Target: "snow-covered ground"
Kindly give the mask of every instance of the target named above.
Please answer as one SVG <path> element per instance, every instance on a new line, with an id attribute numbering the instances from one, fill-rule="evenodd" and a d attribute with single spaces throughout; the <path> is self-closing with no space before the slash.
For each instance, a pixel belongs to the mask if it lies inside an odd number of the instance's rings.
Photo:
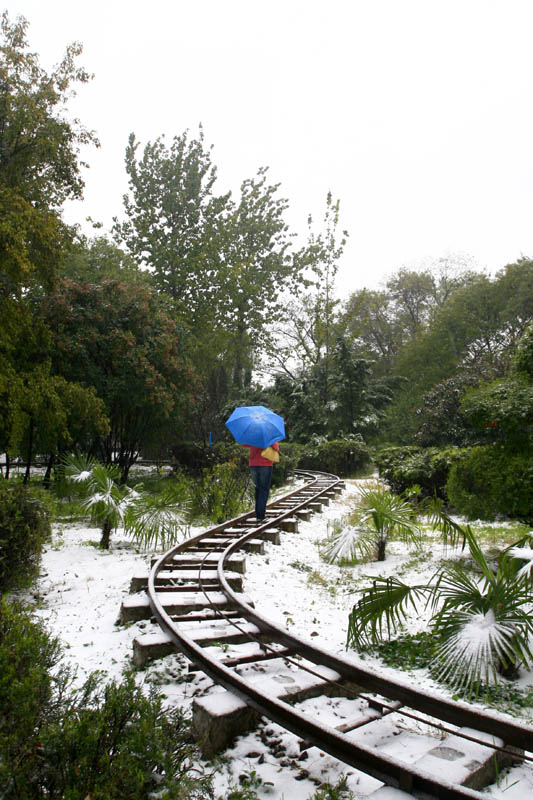
<path id="1" fill-rule="evenodd" d="M 113 534 L 110 552 L 98 549 L 99 530 L 79 525 L 55 524 L 52 542 L 45 548 L 40 578 L 31 590 L 38 614 L 65 645 L 65 661 L 77 670 L 80 683 L 91 671 L 101 670 L 111 678 L 119 678 L 124 668 L 131 665 L 133 638 L 151 626 L 143 621 L 125 626 L 117 624 L 121 602 L 128 592 L 131 576 L 148 573 L 150 554 L 137 552 L 120 529 Z M 361 576 L 393 575 L 422 582 L 431 576 L 441 552 L 436 544 L 425 557 L 414 557 L 403 544 L 391 542 L 385 563 L 371 563 L 348 569 L 329 565 L 320 559 L 318 543 L 328 535 L 333 522 L 354 508 L 358 482 L 348 481 L 344 494 L 308 522 L 301 522 L 298 534 L 283 534 L 281 547 L 266 543 L 266 556 L 248 555 L 244 590 L 264 615 L 320 643 L 324 648 L 344 654 L 348 614 L 354 603 Z M 301 757 L 296 737 L 274 724 L 265 722 L 257 732 L 239 738 L 215 773 L 216 789 L 223 798 L 230 782 L 245 774 L 260 796 L 274 800 L 307 800 L 322 783 L 335 784 L 341 775 L 348 774 L 348 785 L 357 799 L 367 797 L 380 783 L 312 748 Z M 139 682 L 156 683 L 171 703 L 189 707 L 195 695 L 219 690 L 200 674 L 191 681 L 183 680 L 185 661 L 178 653 L 154 663 L 138 675 Z M 515 767 L 501 777 L 499 786 L 489 789 L 488 796 L 501 800 L 529 800 L 533 795 L 533 769 L 528 765 Z M 400 715 L 392 715 L 382 721 L 379 732 L 381 747 L 393 757 L 408 761 L 408 738 L 396 735 L 409 725 Z M 336 725 L 344 715 L 344 699 L 343 698 L 306 700 L 307 707 L 326 721 Z M 422 670 L 402 675 L 402 679 L 441 693 Z M 533 672 L 522 672 L 518 684 L 522 688 L 533 684 Z M 373 665 L 383 673 L 394 672 L 368 656 L 363 663 Z M 416 736 L 439 736 L 421 728 Z M 191 536 L 202 530 L 191 529 Z"/>

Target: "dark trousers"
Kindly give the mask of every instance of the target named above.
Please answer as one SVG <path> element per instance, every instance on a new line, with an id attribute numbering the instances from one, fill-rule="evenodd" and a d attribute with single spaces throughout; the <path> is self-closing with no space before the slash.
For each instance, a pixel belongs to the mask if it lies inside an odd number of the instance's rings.
<path id="1" fill-rule="evenodd" d="M 269 493 L 272 475 L 272 466 L 250 466 L 251 475 L 255 485 L 255 512 L 257 520 L 263 520 L 265 517 L 265 511 L 268 500 Z"/>

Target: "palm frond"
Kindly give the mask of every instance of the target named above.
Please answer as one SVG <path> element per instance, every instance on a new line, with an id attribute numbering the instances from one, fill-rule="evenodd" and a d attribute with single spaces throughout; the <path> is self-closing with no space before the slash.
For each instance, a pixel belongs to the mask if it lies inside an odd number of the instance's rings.
<path id="1" fill-rule="evenodd" d="M 416 610 L 419 603 L 427 592 L 427 587 L 422 585 L 410 586 L 393 577 L 385 578 L 380 577 L 373 580 L 372 586 L 364 591 L 360 600 L 355 604 L 349 617 L 347 640 L 347 647 L 361 648 L 367 644 L 376 644 L 383 640 L 383 632 L 385 628 L 388 636 L 407 618 L 409 606 Z"/>
<path id="2" fill-rule="evenodd" d="M 114 528 L 121 524 L 125 510 L 123 502 L 127 490 L 115 483 L 116 469 L 97 464 L 95 465 L 87 482 L 87 496 L 83 503 L 83 507 L 88 511 L 96 522 L 101 523 L 107 522 Z"/>
<path id="3" fill-rule="evenodd" d="M 526 641 L 520 633 L 513 618 L 498 618 L 493 609 L 484 612 L 456 611 L 453 618 L 448 625 L 440 630 L 442 640 L 437 650 L 436 657 L 437 673 L 439 678 L 448 682 L 457 688 L 471 693 L 478 682 L 496 683 L 502 665 L 506 666 L 532 658 Z"/>
<path id="4" fill-rule="evenodd" d="M 458 543 L 462 540 L 462 548 L 466 543 L 466 536 L 463 527 L 452 518 L 444 509 L 444 504 L 441 499 L 435 496 L 425 500 L 421 510 L 426 516 L 432 528 L 441 532 L 444 546 L 456 547 Z"/>
<path id="5" fill-rule="evenodd" d="M 333 563 L 337 561 L 346 560 L 353 561 L 356 556 L 356 548 L 358 537 L 358 529 L 352 526 L 347 526 L 346 528 L 328 538 L 324 543 L 322 547 L 322 554 L 325 560 L 329 563 Z"/>
<path id="6" fill-rule="evenodd" d="M 93 458 L 85 454 L 70 453 L 62 457 L 61 462 L 65 472 L 65 476 L 70 480 L 76 483 L 84 483 L 91 477 L 93 469 L 99 463 Z"/>
<path id="7" fill-rule="evenodd" d="M 533 577 L 533 548 L 525 546 L 523 547 L 513 546 L 508 552 L 511 557 L 525 562 L 516 573 L 519 578 L 532 579 Z"/>
<path id="8" fill-rule="evenodd" d="M 188 533 L 187 514 L 188 506 L 172 489 L 168 489 L 159 495 L 150 496 L 140 495 L 130 503 L 125 518 L 125 531 L 132 535 L 138 545 L 144 548 L 159 546 L 163 548 L 172 546 L 180 537 L 185 538 Z"/>

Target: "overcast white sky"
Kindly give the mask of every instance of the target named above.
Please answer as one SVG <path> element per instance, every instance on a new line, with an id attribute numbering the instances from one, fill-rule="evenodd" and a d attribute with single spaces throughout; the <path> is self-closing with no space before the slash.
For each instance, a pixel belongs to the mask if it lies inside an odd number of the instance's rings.
<path id="1" fill-rule="evenodd" d="M 202 123 L 219 171 L 219 189 L 235 189 L 264 165 L 291 205 L 288 220 L 293 230 L 305 234 L 308 212 L 320 219 L 328 190 L 341 200 L 341 224 L 351 233 L 337 282 L 341 294 L 378 283 L 397 269 L 453 253 L 470 254 L 480 268 L 497 269 L 523 255 L 533 256 L 533 57 L 533 2 L 529 0 L 159 0 L 5 0 L 0 6 L 29 19 L 29 42 L 47 69 L 59 61 L 68 42 L 81 41 L 85 51 L 79 62 L 96 76 L 90 85 L 81 88 L 70 108 L 99 136 L 102 147 L 84 154 L 91 166 L 86 178 L 85 201 L 67 209 L 67 221 L 82 223 L 88 215 L 110 227 L 112 216 L 122 213 L 122 196 L 127 186 L 123 156 L 130 131 L 144 144 L 163 134 L 170 138 Z"/>

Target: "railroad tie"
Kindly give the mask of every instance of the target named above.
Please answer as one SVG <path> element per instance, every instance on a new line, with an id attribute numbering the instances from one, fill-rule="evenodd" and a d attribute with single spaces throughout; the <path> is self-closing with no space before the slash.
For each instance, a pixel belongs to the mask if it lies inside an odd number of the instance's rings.
<path id="1" fill-rule="evenodd" d="M 165 571 L 172 570 L 186 570 L 194 568 L 202 569 L 202 571 L 211 569 L 216 571 L 219 560 L 219 555 L 206 553 L 197 554 L 192 554 L 191 549 L 184 553 L 175 554 L 171 560 L 165 564 Z M 246 572 L 246 557 L 240 553 L 233 553 L 230 558 L 226 561 L 227 569 L 233 572 L 237 572 L 243 574 Z M 152 568 L 157 561 L 159 557 L 152 557 Z"/>
<path id="2" fill-rule="evenodd" d="M 167 614 L 177 614 L 184 615 L 192 612 L 196 612 L 206 608 L 206 606 L 220 610 L 231 608 L 227 598 L 222 592 L 210 591 L 207 600 L 204 592 L 194 592 L 188 593 L 168 591 L 160 595 L 161 602 Z M 152 612 L 147 593 L 128 596 L 123 600 L 120 611 L 120 622 L 124 623 L 137 621 L 152 618 Z M 240 599 L 248 605 L 253 606 L 252 600 L 243 594 Z"/>
<path id="3" fill-rule="evenodd" d="M 178 591 L 187 591 L 200 590 L 200 579 L 202 587 L 212 589 L 219 586 L 216 570 L 176 570 L 170 569 L 159 572 L 155 585 L 158 590 L 172 589 Z M 146 590 L 148 585 L 148 574 L 132 576 L 129 590 L 130 594 Z M 233 572 L 226 572 L 225 576 L 232 589 L 239 592 L 243 591 L 243 575 Z"/>
<path id="4" fill-rule="evenodd" d="M 201 646 L 208 646 L 219 642 L 221 645 L 247 643 L 251 637 L 262 639 L 263 637 L 257 626 L 242 619 L 237 618 L 232 620 L 238 623 L 238 628 L 222 620 L 210 620 L 209 624 L 195 625 L 187 628 L 187 635 Z M 134 638 L 133 647 L 133 659 L 136 666 L 142 668 L 149 662 L 166 656 L 178 651 L 169 635 L 160 629 L 152 633 L 142 634 Z"/>
<path id="5" fill-rule="evenodd" d="M 198 741 L 204 758 L 209 758 L 230 746 L 235 737 L 256 728 L 261 715 L 233 693 L 223 690 L 203 697 L 197 698 L 193 701 L 192 732 Z M 261 693 L 288 702 L 294 703 L 328 693 L 332 688 L 330 681 L 338 682 L 342 680 L 340 675 L 327 667 L 314 667 L 316 672 L 320 672 L 323 677 L 319 677 L 303 670 L 296 673 L 288 669 L 282 670 L 272 677 L 262 678 L 254 684 Z M 337 695 L 340 689 L 336 685 L 334 690 Z"/>

